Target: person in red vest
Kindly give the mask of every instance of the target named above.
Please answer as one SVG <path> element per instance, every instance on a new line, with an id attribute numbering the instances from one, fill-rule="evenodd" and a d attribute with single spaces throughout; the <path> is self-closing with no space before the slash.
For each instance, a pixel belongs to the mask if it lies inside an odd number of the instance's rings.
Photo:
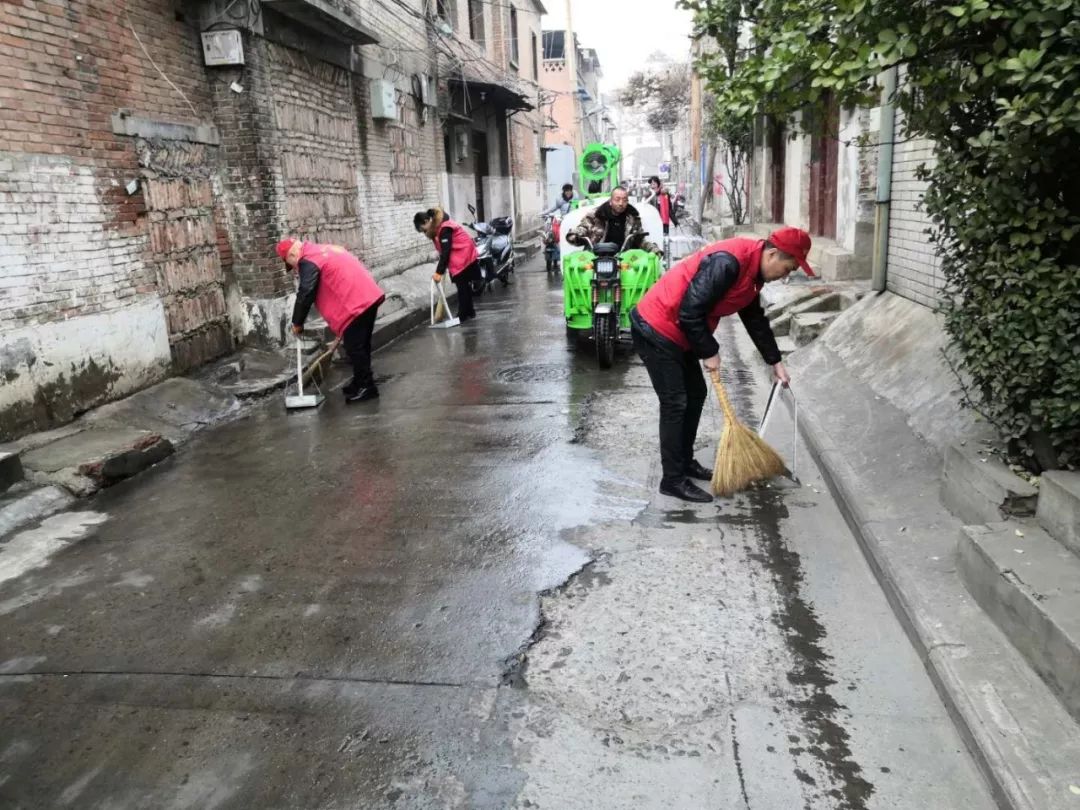
<path id="1" fill-rule="evenodd" d="M 292 333 L 299 337 L 313 303 L 333 332 L 340 337 L 353 367 L 353 378 L 343 389 L 346 402 L 357 402 L 377 398 L 379 394 L 371 369 L 371 341 L 378 309 L 386 297 L 362 262 L 341 246 L 314 243 L 286 237 L 277 244 L 276 251 L 288 268 L 299 275 L 299 285 L 292 317 Z"/>
<path id="2" fill-rule="evenodd" d="M 432 277 L 439 284 L 448 270 L 458 292 L 458 316 L 461 322 L 476 318 L 476 313 L 470 283 L 481 278 L 478 253 L 474 240 L 464 227 L 451 219 L 439 207 L 416 213 L 414 217 L 414 228 L 434 242 L 438 257 L 438 265 Z"/>
<path id="3" fill-rule="evenodd" d="M 798 267 L 815 276 L 806 259 L 812 243 L 809 234 L 797 228 L 780 228 L 764 240 L 736 238 L 716 242 L 675 264 L 645 295 L 631 313 L 631 331 L 635 349 L 642 358 L 660 402 L 661 493 L 694 502 L 709 502 L 713 498 L 689 479 L 710 480 L 713 472 L 694 459 L 693 449 L 707 389 L 698 361 L 709 371 L 720 368 L 719 345 L 713 335 L 721 317 L 737 313 L 765 362 L 772 366 L 776 379 L 785 385 L 791 382 L 758 296 L 765 283 L 785 278 Z"/>
<path id="4" fill-rule="evenodd" d="M 664 235 L 668 235 L 671 225 L 678 225 L 676 209 L 672 196 L 664 187 L 662 182 L 658 176 L 651 176 L 649 180 L 650 194 L 646 201 L 652 204 L 659 211 Z"/>

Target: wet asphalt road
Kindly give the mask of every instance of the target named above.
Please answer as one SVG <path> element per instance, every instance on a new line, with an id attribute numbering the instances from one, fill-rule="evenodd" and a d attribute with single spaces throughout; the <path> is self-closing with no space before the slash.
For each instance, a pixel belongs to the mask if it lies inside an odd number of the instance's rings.
<path id="1" fill-rule="evenodd" d="M 805 451 L 800 452 L 801 486 L 779 484 L 709 506 L 691 507 L 656 494 L 655 400 L 641 364 L 625 352 L 616 369 L 599 373 L 588 348 L 566 340 L 559 291 L 535 261 L 519 271 L 517 285 L 480 300 L 480 319 L 450 332 L 418 330 L 375 356 L 382 400 L 347 408 L 333 395 L 320 411 L 286 414 L 277 399 L 240 421 L 208 431 L 165 464 L 99 496 L 65 523 L 65 536 L 49 563 L 0 586 L 0 806 L 104 808 L 843 808 L 991 808 L 989 794 Z M 724 325 L 726 376 L 743 416 L 755 419 L 766 392 L 764 371 L 736 323 Z M 721 426 L 712 402 L 703 420 L 699 459 L 708 462 Z M 785 411 L 775 416 L 769 436 L 788 455 L 791 424 Z"/>

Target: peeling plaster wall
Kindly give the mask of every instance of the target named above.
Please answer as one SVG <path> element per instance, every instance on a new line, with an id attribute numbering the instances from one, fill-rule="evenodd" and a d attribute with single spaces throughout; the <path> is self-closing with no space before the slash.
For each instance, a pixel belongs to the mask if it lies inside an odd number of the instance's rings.
<path id="1" fill-rule="evenodd" d="M 134 392 L 167 376 L 171 363 L 170 343 L 163 304 L 158 298 L 151 298 L 117 309 L 4 331 L 0 348 L 0 441 L 7 441 L 30 430 L 43 430 L 68 421 L 88 409 Z"/>

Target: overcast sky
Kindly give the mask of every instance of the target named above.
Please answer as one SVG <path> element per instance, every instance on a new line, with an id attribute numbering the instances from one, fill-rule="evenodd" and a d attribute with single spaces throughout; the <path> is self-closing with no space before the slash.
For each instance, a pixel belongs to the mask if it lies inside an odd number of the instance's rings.
<path id="1" fill-rule="evenodd" d="M 622 86 L 630 75 L 641 68 L 645 57 L 657 50 L 681 60 L 688 59 L 692 13 L 675 7 L 675 0 L 569 0 L 572 4 L 572 23 L 582 47 L 597 49 L 603 73 L 601 92 L 609 93 Z M 542 0 L 549 14 L 542 19 L 545 30 L 565 28 L 567 0 Z"/>

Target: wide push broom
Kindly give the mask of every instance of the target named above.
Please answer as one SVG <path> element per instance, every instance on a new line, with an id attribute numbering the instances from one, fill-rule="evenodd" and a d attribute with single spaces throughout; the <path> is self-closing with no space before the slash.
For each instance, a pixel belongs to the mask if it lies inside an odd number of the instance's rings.
<path id="1" fill-rule="evenodd" d="M 711 486 L 715 495 L 726 496 L 746 488 L 753 483 L 785 473 L 787 468 L 780 456 L 757 434 L 739 421 L 717 370 L 711 370 L 711 376 L 725 421 L 718 446 Z"/>

